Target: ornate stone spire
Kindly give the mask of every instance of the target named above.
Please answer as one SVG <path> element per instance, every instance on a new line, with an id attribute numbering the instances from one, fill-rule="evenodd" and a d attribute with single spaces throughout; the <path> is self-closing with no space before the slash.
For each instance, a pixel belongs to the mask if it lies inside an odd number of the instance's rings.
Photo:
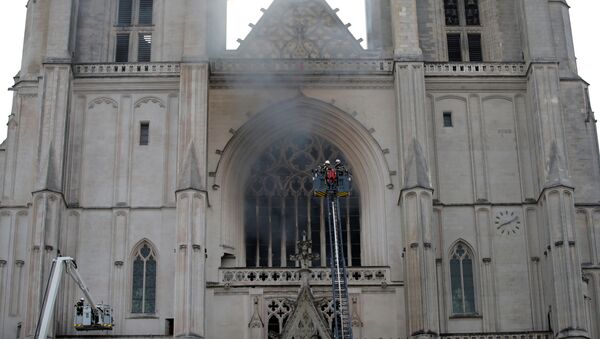
<path id="1" fill-rule="evenodd" d="M 298 253 L 290 257 L 290 259 L 299 263 L 300 267 L 300 272 L 301 276 L 302 286 L 309 286 L 310 272 L 310 268 L 312 260 L 319 260 L 321 255 L 312 253 L 312 240 L 307 239 L 305 230 L 304 232 L 303 230 L 302 239 L 297 242 Z"/>
<path id="2" fill-rule="evenodd" d="M 323 317 L 317 309 L 315 305 L 315 301 L 309 285 L 310 279 L 310 270 L 311 262 L 320 258 L 320 254 L 313 254 L 311 250 L 312 246 L 312 241 L 306 238 L 306 232 L 303 231 L 302 240 L 297 241 L 298 251 L 295 255 L 291 256 L 292 260 L 297 261 L 300 265 L 300 271 L 302 284 L 296 301 L 294 310 L 284 328 L 281 337 L 283 339 L 309 339 L 317 337 L 328 339 L 332 338 L 327 321 Z"/>

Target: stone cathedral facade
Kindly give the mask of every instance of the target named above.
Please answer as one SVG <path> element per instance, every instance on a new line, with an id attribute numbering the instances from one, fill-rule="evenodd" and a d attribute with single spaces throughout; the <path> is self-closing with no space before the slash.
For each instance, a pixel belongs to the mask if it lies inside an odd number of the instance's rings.
<path id="1" fill-rule="evenodd" d="M 496 338 L 600 338 L 600 169 L 596 128 L 585 81 L 578 76 L 569 20 L 569 6 L 565 0 L 365 0 L 368 34 L 365 47 L 356 39 L 325 0 L 274 0 L 235 51 L 226 49 L 227 0 L 28 0 L 22 67 L 13 85 L 14 97 L 6 138 L 0 150 L 0 339 L 33 338 L 53 258 L 59 254 L 74 257 L 94 297 L 114 307 L 115 329 L 109 332 L 78 333 L 72 328 L 73 304 L 82 295 L 73 282 L 64 278 L 51 330 L 55 337 L 262 339 L 281 338 L 329 338 L 334 315 L 330 292 L 328 234 L 323 200 L 313 197 L 310 170 L 327 159 L 342 159 L 352 171 L 354 185 L 351 197 L 342 199 L 341 210 L 354 338 Z M 297 259 L 303 234 L 311 244 L 301 268 Z"/>

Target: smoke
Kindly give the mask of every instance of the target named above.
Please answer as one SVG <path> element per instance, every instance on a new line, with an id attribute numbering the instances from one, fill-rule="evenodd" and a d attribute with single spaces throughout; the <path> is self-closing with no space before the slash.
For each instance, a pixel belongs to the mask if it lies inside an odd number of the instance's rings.
<path id="1" fill-rule="evenodd" d="M 264 151 L 250 167 L 251 174 L 246 187 L 245 202 L 245 230 L 247 266 L 275 267 L 296 266 L 289 258 L 296 252 L 296 244 L 304 232 L 313 242 L 312 253 L 320 253 L 324 259 L 312 263 L 316 266 L 327 265 L 330 251 L 322 252 L 325 247 L 329 247 L 327 216 L 327 207 L 323 198 L 312 197 L 312 169 L 321 164 L 327 159 L 345 158 L 337 148 L 318 136 L 299 134 L 292 134 L 275 141 L 271 147 Z M 343 230 L 344 247 L 347 257 L 354 253 L 349 263 L 360 264 L 360 238 L 358 194 L 354 194 L 349 200 L 342 200 L 341 209 L 341 219 Z"/>

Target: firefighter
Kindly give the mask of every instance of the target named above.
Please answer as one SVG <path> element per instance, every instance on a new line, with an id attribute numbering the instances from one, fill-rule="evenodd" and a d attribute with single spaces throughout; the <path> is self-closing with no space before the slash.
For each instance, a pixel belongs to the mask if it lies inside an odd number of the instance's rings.
<path id="1" fill-rule="evenodd" d="M 76 309 L 76 313 L 78 316 L 82 316 L 83 314 L 84 298 L 80 298 L 78 302 L 75 305 Z"/>

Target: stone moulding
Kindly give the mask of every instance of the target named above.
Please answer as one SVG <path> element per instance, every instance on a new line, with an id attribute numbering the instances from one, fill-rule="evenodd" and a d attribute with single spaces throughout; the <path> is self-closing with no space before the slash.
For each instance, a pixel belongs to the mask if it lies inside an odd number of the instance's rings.
<path id="1" fill-rule="evenodd" d="M 88 77 L 115 77 L 148 76 L 180 76 L 180 63 L 95 63 L 93 64 L 77 64 L 73 65 L 73 70 L 74 76 L 79 78 Z"/>
<path id="2" fill-rule="evenodd" d="M 220 277 L 220 284 L 227 287 L 246 286 L 298 286 L 301 282 L 300 274 L 297 268 L 224 268 L 219 271 Z M 348 268 L 348 282 L 350 286 L 386 286 L 391 284 L 390 277 L 390 271 L 388 267 L 363 267 L 361 268 Z M 310 282 L 311 286 L 325 285 L 331 286 L 330 269 L 322 267 L 323 268 L 311 268 L 311 275 Z"/>

